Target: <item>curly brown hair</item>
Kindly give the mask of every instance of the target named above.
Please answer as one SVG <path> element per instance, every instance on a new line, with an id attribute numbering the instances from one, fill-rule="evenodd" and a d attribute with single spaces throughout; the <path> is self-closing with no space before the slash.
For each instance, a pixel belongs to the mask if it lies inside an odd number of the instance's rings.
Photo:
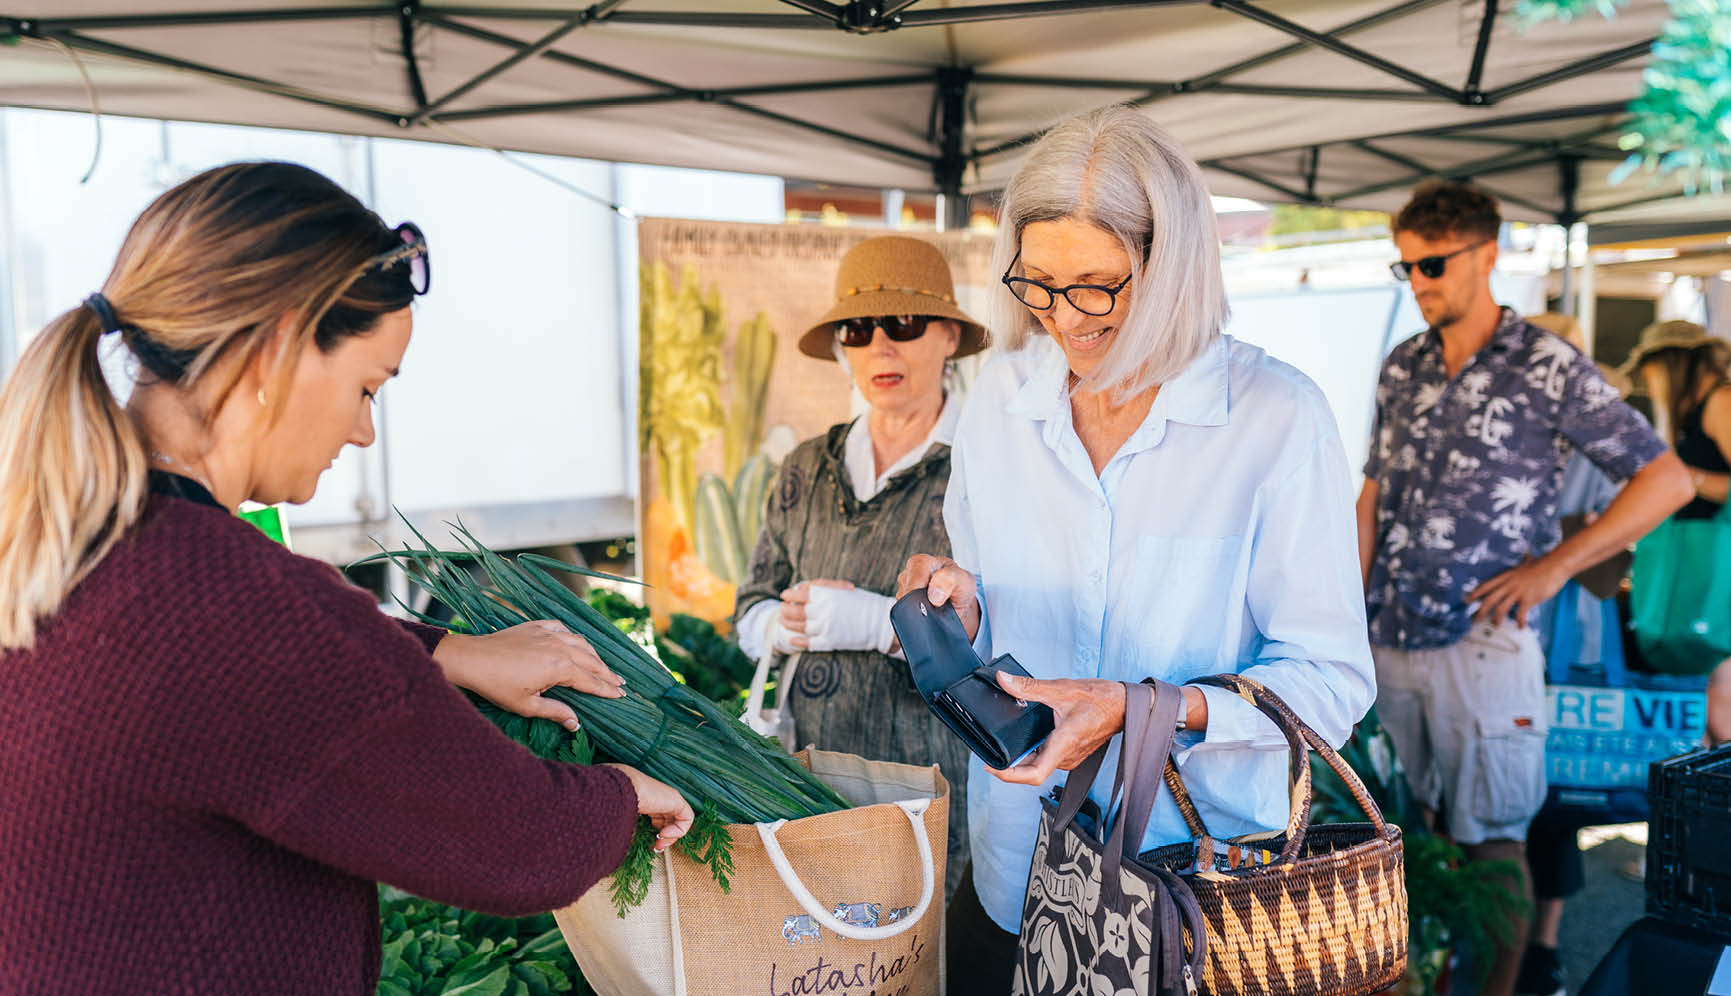
<path id="1" fill-rule="evenodd" d="M 1502 220 L 1498 200 L 1485 190 L 1469 182 L 1446 180 L 1429 180 L 1416 187 L 1411 198 L 1391 222 L 1392 234 L 1411 232 L 1429 241 L 1439 241 L 1455 236 L 1473 239 L 1492 239 L 1498 236 Z"/>

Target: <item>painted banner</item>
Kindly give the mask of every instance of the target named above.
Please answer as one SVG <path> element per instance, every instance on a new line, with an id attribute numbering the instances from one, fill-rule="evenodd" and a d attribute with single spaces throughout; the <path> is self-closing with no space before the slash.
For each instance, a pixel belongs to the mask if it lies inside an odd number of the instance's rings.
<path id="1" fill-rule="evenodd" d="M 732 613 L 735 586 L 743 580 L 760 530 L 763 506 L 780 461 L 796 444 L 856 415 L 856 394 L 840 365 L 801 355 L 796 341 L 832 305 L 838 261 L 854 244 L 888 230 L 645 219 L 640 224 L 639 456 L 641 461 L 638 555 L 656 625 L 664 628 L 673 613 L 687 613 L 725 626 Z M 977 232 L 919 233 L 941 249 L 948 259 L 962 309 L 984 321 L 991 237 Z"/>

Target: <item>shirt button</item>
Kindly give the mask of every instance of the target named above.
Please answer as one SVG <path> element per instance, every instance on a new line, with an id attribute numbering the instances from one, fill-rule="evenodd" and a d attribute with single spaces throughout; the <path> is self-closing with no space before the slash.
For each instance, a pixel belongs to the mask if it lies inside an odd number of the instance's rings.
<path id="1" fill-rule="evenodd" d="M 1097 585 L 1101 583 L 1103 579 L 1102 573 L 1096 570 L 1090 573 L 1089 580 L 1093 583 Z"/>

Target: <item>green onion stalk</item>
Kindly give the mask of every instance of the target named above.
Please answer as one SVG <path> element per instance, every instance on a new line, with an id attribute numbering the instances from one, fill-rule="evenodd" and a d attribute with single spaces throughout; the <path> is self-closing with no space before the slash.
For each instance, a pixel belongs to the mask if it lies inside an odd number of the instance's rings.
<path id="1" fill-rule="evenodd" d="M 849 808 L 850 804 L 782 750 L 778 741 L 759 735 L 684 684 L 644 648 L 549 573 L 559 571 L 612 580 L 616 578 L 539 555 L 522 553 L 510 561 L 485 547 L 461 523 L 453 527 L 462 551 L 438 551 L 410 524 L 421 549 L 383 550 L 356 565 L 390 560 L 452 610 L 466 632 L 494 633 L 531 620 L 553 619 L 586 640 L 605 664 L 625 680 L 623 698 L 600 698 L 558 685 L 542 693 L 573 708 L 590 743 L 604 756 L 630 765 L 678 790 L 699 813 L 692 829 L 679 843 L 678 851 L 707 866 L 725 890 L 732 864 L 727 824 L 768 822 L 813 816 Z M 621 916 L 646 896 L 653 864 L 653 832 L 643 820 L 613 884 L 613 898 Z M 482 709 L 491 720 L 522 740 L 523 724 L 508 725 L 498 709 Z M 404 604 L 404 610 L 426 622 L 443 625 Z M 583 749 L 558 756 L 567 760 L 588 753 Z"/>

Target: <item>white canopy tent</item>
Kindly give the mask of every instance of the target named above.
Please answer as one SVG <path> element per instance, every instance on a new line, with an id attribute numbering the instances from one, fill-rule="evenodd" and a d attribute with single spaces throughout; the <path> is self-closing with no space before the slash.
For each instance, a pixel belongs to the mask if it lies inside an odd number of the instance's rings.
<path id="1" fill-rule="evenodd" d="M 290 0 L 0 0 L 0 69 L 0 103 L 63 110 L 91 106 L 72 52 L 88 71 L 103 112 L 434 140 L 604 159 L 762 173 L 846 184 L 945 192 L 955 213 L 961 194 L 1000 189 L 1028 140 L 1062 117 L 1106 102 L 1135 101 L 1171 130 L 1206 167 L 1215 194 L 1390 210 L 1425 175 L 1471 176 L 1502 196 L 1510 218 L 1549 222 L 1637 220 L 1666 213 L 1731 215 L 1723 202 L 1681 201 L 1679 185 L 1637 176 L 1615 187 L 1606 178 L 1625 155 L 1615 144 L 1666 10 L 1663 0 L 1633 0 L 1614 17 L 1520 27 L 1499 0 L 1077 0 L 1062 2 L 948 0 L 607 0 L 581 9 L 528 0 L 386 3 Z"/>

